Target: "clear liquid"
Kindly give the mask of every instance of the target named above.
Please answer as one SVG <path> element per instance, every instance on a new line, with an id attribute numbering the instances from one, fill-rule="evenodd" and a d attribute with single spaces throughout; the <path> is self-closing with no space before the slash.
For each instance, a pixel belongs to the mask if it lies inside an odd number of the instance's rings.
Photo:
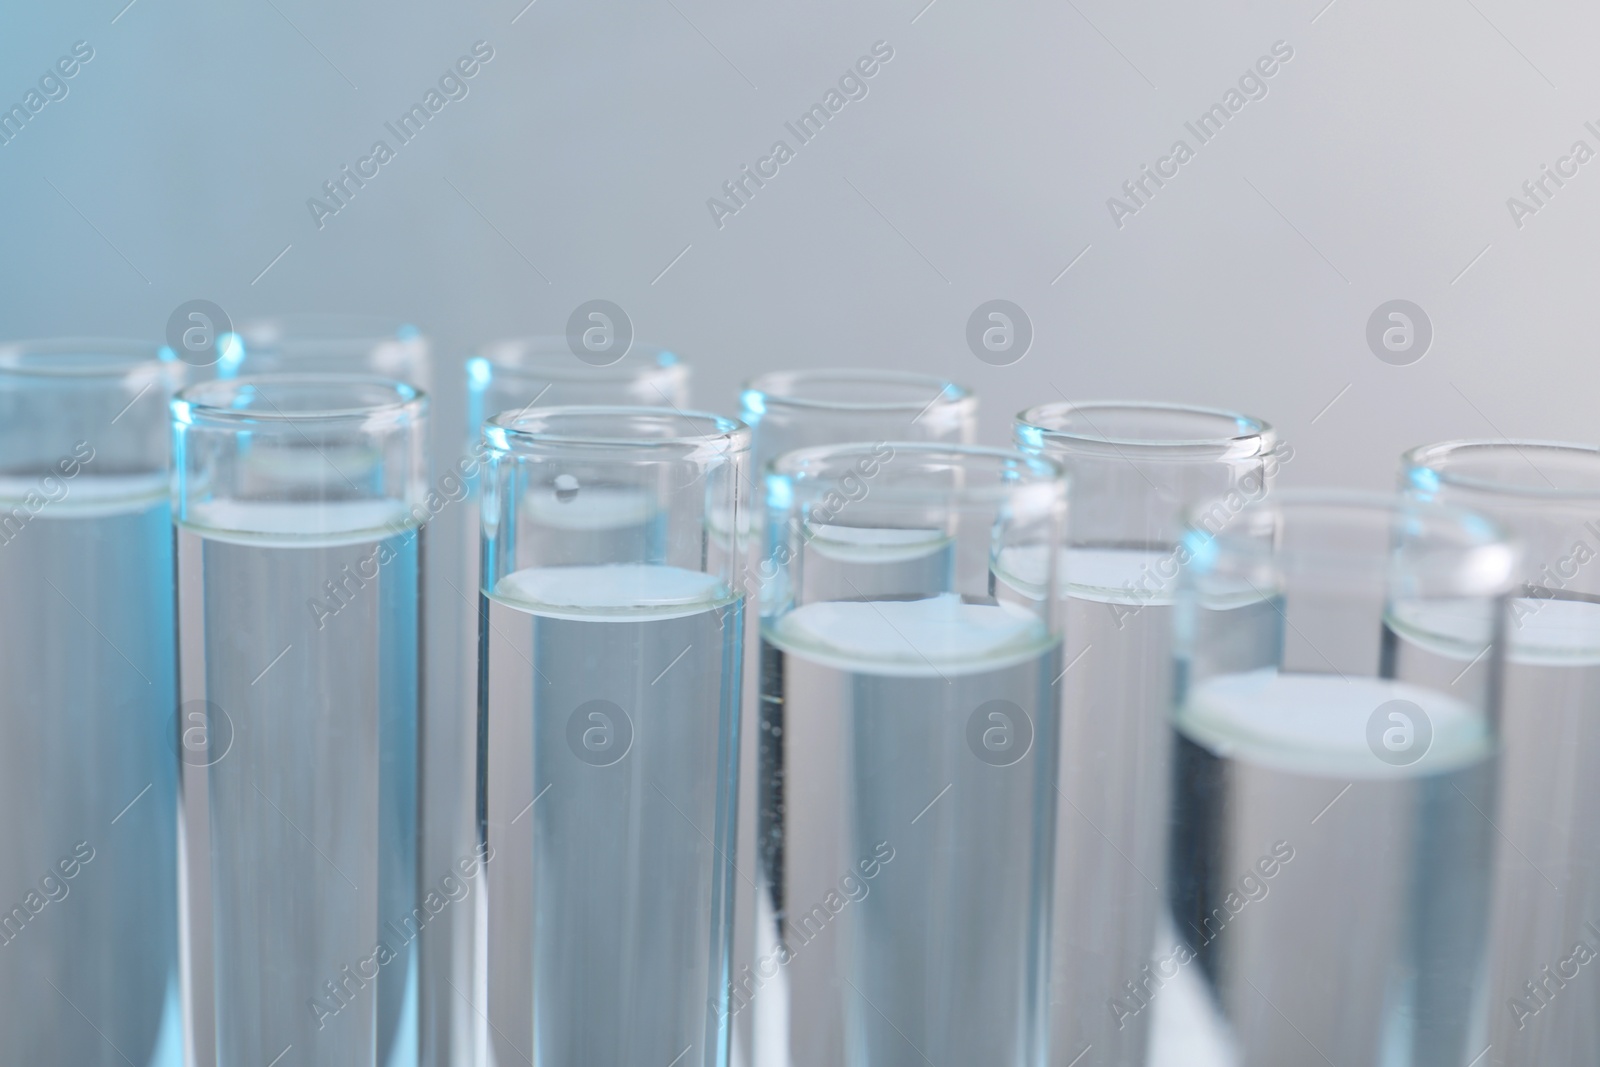
<path id="1" fill-rule="evenodd" d="M 910 1067 L 927 1063 L 1033 1065 L 1043 1063 L 1048 901 L 1055 811 L 1056 697 L 1051 685 L 1060 669 L 1060 647 L 1032 617 L 994 605 L 968 605 L 946 594 L 908 601 L 817 602 L 763 624 L 759 850 L 762 867 L 757 906 L 756 959 L 734 975 L 734 1007 L 752 1013 L 755 1062 L 811 1067 Z"/>
<path id="2" fill-rule="evenodd" d="M 32 513 L 17 500 L 0 505 L 0 516 L 12 517 L 0 544 L 0 600 L 11 613 L 0 648 L 0 784 L 0 843 L 0 1041 L 7 1063 L 174 1067 L 181 1059 L 177 920 L 177 769 L 171 527 L 163 477 L 129 499 L 127 479 L 97 478 L 86 472 L 69 482 L 67 496 Z"/>
<path id="3" fill-rule="evenodd" d="M 1594 829 L 1600 814 L 1600 778 L 1594 771 L 1600 756 L 1600 605 L 1583 600 L 1523 600 L 1513 601 L 1503 682 L 1501 791 L 1494 824 L 1504 836 L 1497 851 L 1490 967 L 1490 1051 L 1485 1064 L 1524 1065 L 1600 1063 L 1600 976 L 1600 855 L 1600 840 Z M 1458 628 L 1437 615 L 1408 619 L 1429 651 L 1461 673 L 1480 650 L 1452 635 Z"/>
<path id="4" fill-rule="evenodd" d="M 1172 599 L 1152 578 L 1165 555 L 1133 550 L 1075 550 L 1063 555 L 1068 594 L 1065 600 L 1066 670 L 1059 685 L 1062 703 L 1060 773 L 1051 985 L 1052 1063 L 1063 1066 L 1090 1048 L 1078 1067 L 1143 1067 L 1146 1061 L 1150 1015 L 1121 1017 L 1111 1009 L 1126 981 L 1137 978 L 1151 958 L 1165 885 L 1165 834 L 1171 771 Z M 1128 586 L 1150 590 L 1142 595 L 1129 592 Z"/>
<path id="5" fill-rule="evenodd" d="M 763 529 L 732 531 L 725 519 L 721 523 L 722 539 L 729 544 L 748 544 L 746 555 L 753 593 L 776 602 L 784 597 L 784 582 L 799 578 L 801 599 L 857 599 L 912 590 L 933 594 L 951 589 L 954 563 L 953 542 L 944 530 L 864 527 L 809 522 L 800 537 L 801 564 L 787 569 L 780 567 Z M 770 756 L 773 723 L 763 721 L 769 705 L 760 699 L 760 619 L 754 611 L 747 619 L 746 646 L 749 651 L 743 702 L 741 811 L 752 813 L 771 808 L 777 784 L 751 772 Z M 755 969 L 762 954 L 757 952 L 759 902 L 756 884 L 741 880 L 736 887 L 736 968 Z M 742 868 L 754 873 L 771 847 L 762 836 L 769 831 L 753 813 L 740 826 L 739 859 Z M 740 1010 L 734 1014 L 734 1067 L 746 1067 L 753 1062 L 752 1012 Z"/>
<path id="6" fill-rule="evenodd" d="M 417 890 L 420 530 L 391 534 L 381 528 L 393 512 L 366 505 L 274 505 L 197 514 L 208 526 L 178 528 L 182 636 L 188 884 L 197 1042 L 214 1045 L 217 1067 L 263 1065 L 292 1047 L 295 1062 L 336 1067 L 402 1067 L 417 1063 L 416 936 L 437 914 Z"/>
<path id="7" fill-rule="evenodd" d="M 658 1067 L 673 1063 L 720 1067 L 727 1058 L 725 983 L 729 965 L 742 603 L 705 575 L 662 565 L 539 567 L 510 574 L 482 599 L 481 800 L 490 859 L 482 947 L 487 988 L 480 1037 L 495 1062 Z"/>
<path id="8" fill-rule="evenodd" d="M 479 833 L 478 789 L 479 629 L 480 577 L 483 535 L 480 484 L 475 480 L 468 495 L 454 506 L 460 513 L 444 521 L 458 523 L 464 548 L 446 594 L 461 622 L 449 632 L 460 648 L 459 698 L 451 706 L 430 709 L 423 763 L 425 794 L 424 869 L 442 872 L 476 847 Z M 653 495 L 633 486 L 583 484 L 557 492 L 554 486 L 529 486 L 520 498 L 523 546 L 532 557 L 553 563 L 578 564 L 614 558 L 644 558 L 661 551 L 666 528 Z M 449 1049 L 438 1054 L 447 1062 L 466 1061 L 482 1027 L 482 1005 L 466 996 L 477 972 L 475 920 L 471 908 L 454 909 L 425 939 L 425 984 L 438 1005 L 439 1029 L 449 1033 L 439 1041 Z M 522 408 L 529 397 L 522 397 L 510 409 Z"/>
<path id="9" fill-rule="evenodd" d="M 1484 1050 L 1482 982 L 1494 831 L 1482 813 L 1492 811 L 1496 759 L 1485 717 L 1449 694 L 1451 676 L 1423 648 L 1388 633 L 1386 641 L 1394 679 L 1263 671 L 1210 677 L 1193 688 L 1177 714 L 1170 892 L 1174 944 L 1158 949 L 1158 971 L 1121 1000 L 1125 1012 L 1156 1017 L 1165 1029 L 1197 977 L 1206 988 L 1209 1011 L 1186 1013 L 1207 1044 L 1227 1051 L 1216 1062 L 1246 1067 L 1323 1063 L 1418 1067 L 1461 1067 Z M 1394 698 L 1422 707 L 1432 725 L 1432 743 L 1420 760 L 1406 767 L 1387 764 L 1370 749 L 1366 731 L 1373 711 Z"/>

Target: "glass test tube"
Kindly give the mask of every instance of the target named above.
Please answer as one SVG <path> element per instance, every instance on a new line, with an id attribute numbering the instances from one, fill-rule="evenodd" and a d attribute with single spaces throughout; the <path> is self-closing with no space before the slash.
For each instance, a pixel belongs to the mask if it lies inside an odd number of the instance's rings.
<path id="1" fill-rule="evenodd" d="M 1268 425 L 1246 416 L 1206 408 L 1152 403 L 1056 402 L 1019 413 L 1014 430 L 1019 448 L 1060 461 L 1068 473 L 1070 506 L 1062 568 L 1065 586 L 1065 658 L 1070 667 L 1061 682 L 1062 718 L 1051 986 L 1052 1063 L 1062 1067 L 1092 1047 L 1082 1067 L 1145 1067 L 1149 1015 L 1120 1017 L 1114 1009 L 1127 981 L 1138 981 L 1158 940 L 1169 784 L 1172 613 L 1185 508 L 1212 499 L 1223 516 L 1263 497 L 1285 453 Z"/>
<path id="2" fill-rule="evenodd" d="M 430 387 L 429 342 L 415 325 L 380 317 L 343 314 L 297 314 L 244 321 L 237 327 L 233 344 L 222 344 L 217 376 L 227 378 L 268 374 L 316 372 L 372 375 L 404 382 L 424 390 Z"/>
<path id="3" fill-rule="evenodd" d="M 669 349 L 634 345 L 622 359 L 603 366 L 586 362 L 572 353 L 564 336 L 530 336 L 493 341 L 481 347 L 467 362 L 469 428 L 475 439 L 484 421 L 498 413 L 537 404 L 545 406 L 578 405 L 627 405 L 684 407 L 689 401 L 690 366 Z"/>
<path id="4" fill-rule="evenodd" d="M 958 446 L 894 443 L 805 449 L 778 457 L 766 476 L 768 559 L 762 577 L 762 730 L 759 889 L 754 963 L 735 975 L 731 1008 L 752 1014 L 756 1063 L 814 1067 L 906 1065 L 928 1062 L 1036 1066 L 1044 1062 L 1057 739 L 1057 694 L 1062 644 L 1056 548 L 1063 533 L 1066 485 L 1055 462 L 1018 453 Z"/>
<path id="5" fill-rule="evenodd" d="M 936 441 L 963 446 L 975 440 L 977 399 L 970 391 L 948 380 L 925 374 L 852 368 L 772 372 L 749 381 L 742 390 L 740 418 L 752 428 L 752 480 L 758 484 L 769 463 L 780 454 L 800 448 L 868 441 Z M 741 811 L 757 811 L 755 767 L 768 734 L 760 724 L 758 611 L 747 614 L 745 689 L 743 701 Z M 736 978 L 755 965 L 753 916 L 757 905 L 751 885 L 741 879 L 736 888 Z M 749 1012 L 738 1012 L 734 1020 L 733 1067 L 750 1067 L 752 1055 Z M 756 819 L 748 816 L 739 827 L 738 865 L 748 871 L 756 867 Z M 746 529 L 726 535 L 747 542 L 748 581 L 755 582 L 762 549 L 761 539 Z M 753 508 L 748 525 L 759 531 L 764 521 L 763 508 Z"/>
<path id="6" fill-rule="evenodd" d="M 367 375 L 399 381 L 428 392 L 432 382 L 430 339 L 411 323 L 379 316 L 343 313 L 298 313 L 244 320 L 220 346 L 216 374 L 223 378 L 305 372 Z M 462 803 L 451 807 L 438 801 L 461 790 L 470 778 L 447 770 L 458 765 L 468 744 L 460 732 L 466 728 L 458 719 L 434 713 L 424 716 L 420 788 L 423 795 L 420 852 L 424 871 L 442 876 L 470 846 Z M 422 1062 L 429 1065 L 454 1062 L 441 1048 L 447 1040 L 442 1031 L 460 999 L 444 982 L 454 973 L 445 964 L 470 934 L 455 935 L 451 920 L 433 924 L 419 940 L 421 959 Z M 425 673 L 425 705 L 440 708 L 461 689 L 448 683 L 457 675 L 469 678 L 475 671 L 475 646 L 457 654 L 454 635 L 470 631 L 470 607 L 458 612 L 434 611 L 424 618 L 424 644 L 431 656 Z M 374 461 L 370 452 L 357 443 L 353 448 L 330 444 L 323 450 L 327 459 L 354 479 L 362 465 Z M 434 587 L 424 592 L 427 603 L 448 605 L 457 595 L 445 581 L 448 572 L 435 567 L 428 576 Z M 449 543 L 437 526 L 429 535 L 435 557 L 454 558 L 458 552 L 474 557 L 477 553 Z M 204 826 L 204 788 L 195 788 L 185 797 L 197 826 Z M 197 1019 L 197 1043 L 210 1047 L 209 1019 Z M 210 923 L 202 923 L 201 941 Z M 438 456 L 439 465 L 451 457 Z"/>
<path id="7" fill-rule="evenodd" d="M 444 567 L 429 568 L 423 642 L 428 651 L 425 684 L 419 787 L 422 795 L 420 857 L 425 884 L 451 872 L 452 865 L 471 850 L 470 806 L 463 797 L 470 788 L 470 726 L 465 709 L 457 710 L 462 688 L 476 675 L 471 602 L 455 604 L 464 594 L 451 584 L 452 573 Z M 335 313 L 285 315 L 245 321 L 238 326 L 236 354 L 224 349 L 220 367 L 224 377 L 307 372 L 361 374 L 399 381 L 428 392 L 432 387 L 431 341 L 415 324 L 377 316 Z M 453 909 L 418 938 L 420 962 L 421 1063 L 440 1067 L 460 1061 L 460 1052 L 452 1052 L 452 1031 L 464 1003 L 448 982 L 465 989 L 465 953 L 472 937 L 462 909 Z M 438 524 L 429 530 L 428 539 L 434 559 L 476 558 L 476 537 L 457 543 L 452 529 Z M 460 481 L 446 474 L 432 484 L 425 521 L 433 518 L 433 505 L 454 507 L 461 498 Z M 359 446 L 340 455 L 328 450 L 328 460 L 350 474 L 366 461 Z M 454 460 L 454 439 L 446 446 L 434 424 L 433 467 L 442 468 Z M 473 586 L 454 583 L 468 593 Z"/>
<path id="8" fill-rule="evenodd" d="M 1417 448 L 1402 458 L 1402 484 L 1410 497 L 1469 506 L 1502 521 L 1522 543 L 1521 587 L 1511 605 L 1503 683 L 1501 790 L 1498 811 L 1488 811 L 1505 840 L 1497 856 L 1489 976 L 1491 1013 L 1486 1064 L 1600 1063 L 1600 986 L 1585 988 L 1583 975 L 1600 955 L 1600 842 L 1593 822 L 1600 813 L 1600 778 L 1593 770 L 1600 753 L 1600 567 L 1591 562 L 1600 554 L 1600 449 L 1588 445 L 1527 441 L 1459 441 Z M 1461 646 L 1448 615 L 1425 624 L 1423 639 L 1467 669 L 1477 650 Z"/>
<path id="9" fill-rule="evenodd" d="M 773 372 L 748 381 L 741 393 L 741 419 L 752 427 L 755 471 L 759 475 L 776 456 L 799 448 L 864 441 L 937 441 L 955 444 L 972 444 L 976 430 L 977 400 L 970 391 L 948 380 L 918 373 L 855 369 L 821 369 Z"/>
<path id="10" fill-rule="evenodd" d="M 580 404 L 688 407 L 690 366 L 670 350 L 636 345 L 618 362 L 601 367 L 581 360 L 571 351 L 564 336 L 532 336 L 499 340 L 484 345 L 466 361 L 466 443 L 454 469 L 439 478 L 441 497 L 459 510 L 459 518 L 448 522 L 448 536 L 461 539 L 459 551 L 452 545 L 449 555 L 462 560 L 437 604 L 442 615 L 455 620 L 462 670 L 451 679 L 460 698 L 435 717 L 450 724 L 450 738 L 438 737 L 429 751 L 433 765 L 451 767 L 448 783 L 440 773 L 428 776 L 435 787 L 428 819 L 449 829 L 440 839 L 450 841 L 453 856 L 476 841 L 476 751 L 478 627 L 476 621 L 480 575 L 480 538 L 479 475 L 487 445 L 481 430 L 486 419 L 503 412 L 520 412 L 530 408 Z M 652 505 L 597 491 L 546 513 L 549 521 L 564 521 L 578 529 L 604 530 L 639 523 Z M 449 1053 L 440 1063 L 465 1062 L 477 1017 L 472 1005 L 446 986 L 440 996 L 449 1007 Z M 464 991 L 471 981 L 473 931 L 458 920 L 454 927 L 448 981 Z"/>
<path id="11" fill-rule="evenodd" d="M 606 1064 L 610 1067 L 721 1066 L 727 1058 L 726 989 L 730 947 L 742 604 L 738 578 L 744 561 L 713 534 L 712 516 L 736 518 L 743 509 L 749 432 L 737 421 L 670 408 L 559 407 L 498 414 L 485 427 L 480 683 L 479 788 L 488 884 L 483 930 L 478 1063 Z M 586 494 L 649 502 L 644 521 L 599 530 L 564 520 L 558 509 L 579 506 Z"/>
<path id="12" fill-rule="evenodd" d="M 298 374 L 214 381 L 184 389 L 172 403 L 185 788 L 204 788 L 207 827 L 185 831 L 204 838 L 205 871 L 185 870 L 191 924 L 206 922 L 209 938 L 190 937 L 192 977 L 192 1012 L 210 1025 L 216 1067 L 269 1063 L 292 1046 L 297 1062 L 338 1067 L 410 1067 L 418 1061 L 417 936 L 470 892 L 476 865 L 419 886 L 417 764 L 422 650 L 419 613 L 422 583 L 426 399 L 412 386 L 364 375 Z"/>
<path id="13" fill-rule="evenodd" d="M 1230 515 L 1199 514 L 1187 538 L 1176 616 L 1175 772 L 1168 878 L 1174 935 L 1116 1003 L 1118 1017 L 1152 1015 L 1152 1062 L 1202 1062 L 1257 1067 L 1316 1062 L 1438 1067 L 1470 1063 L 1486 1044 L 1482 976 L 1495 831 L 1490 823 L 1497 770 L 1498 684 L 1506 596 L 1516 572 L 1517 553 L 1498 526 L 1474 513 L 1365 494 L 1283 491 Z M 1429 619 L 1448 617 L 1454 646 L 1447 653 L 1427 634 Z M 1477 669 L 1466 671 L 1456 649 L 1472 647 Z"/>
<path id="14" fill-rule="evenodd" d="M 0 695 L 0 1029 L 6 1060 L 15 1063 L 176 1067 L 182 1058 L 178 957 L 176 687 L 166 405 L 180 369 L 169 351 L 132 341 L 66 340 L 0 345 L 0 438 L 0 671 L 8 681 Z"/>

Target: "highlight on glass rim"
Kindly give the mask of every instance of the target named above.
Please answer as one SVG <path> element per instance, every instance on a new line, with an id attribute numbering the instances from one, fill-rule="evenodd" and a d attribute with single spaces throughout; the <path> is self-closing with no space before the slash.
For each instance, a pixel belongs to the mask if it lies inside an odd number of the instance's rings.
<path id="1" fill-rule="evenodd" d="M 905 4 L 547 3 L 198 5 L 118 0 L 104 6 L 16 4 L 0 18 L 0 188 L 9 192 L 0 316 L 0 915 L 0 1067 L 1585 1067 L 1600 1053 L 1600 454 L 1587 235 L 1600 231 L 1600 120 L 1581 103 L 1600 16 L 1579 5 L 1303 5 Z"/>

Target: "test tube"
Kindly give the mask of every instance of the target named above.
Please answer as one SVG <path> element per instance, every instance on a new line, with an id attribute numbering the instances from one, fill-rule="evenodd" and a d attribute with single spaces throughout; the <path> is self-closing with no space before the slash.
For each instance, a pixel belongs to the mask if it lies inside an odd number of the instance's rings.
<path id="1" fill-rule="evenodd" d="M 0 345 L 0 631 L 0 738 L 0 1033 L 8 1062 L 178 1067 L 182 1054 L 178 956 L 176 687 L 166 405 L 180 369 L 170 351 L 126 341 L 63 340 Z"/>
<path id="2" fill-rule="evenodd" d="M 1506 598 L 1516 574 L 1517 552 L 1497 524 L 1472 512 L 1369 494 L 1279 491 L 1270 499 L 1212 519 L 1201 510 L 1185 539 L 1175 630 L 1174 788 L 1168 881 L 1173 937 L 1113 1005 L 1119 1017 L 1152 1016 L 1152 1061 L 1226 1063 L 1246 1067 L 1321 1062 L 1432 1067 L 1467 1064 L 1484 1052 L 1487 1003 L 1482 982 L 1495 832 L 1490 820 L 1496 783 L 1498 688 Z M 1447 652 L 1427 634 L 1429 619 L 1449 618 L 1453 645 Z M 1467 671 L 1458 649 L 1471 645 L 1478 669 Z"/>
<path id="3" fill-rule="evenodd" d="M 731 1009 L 751 1013 L 757 1063 L 812 1067 L 923 1063 L 1037 1065 L 1044 1062 L 1057 739 L 1057 693 L 1062 641 L 1056 547 L 1063 533 L 1066 484 L 1053 461 L 1002 450 L 921 443 L 885 443 L 806 448 L 777 458 L 766 475 L 768 567 L 762 572 L 762 737 L 759 885 L 754 962 L 734 976 Z"/>
<path id="4" fill-rule="evenodd" d="M 219 377 L 235 377 L 306 372 L 368 375 L 398 381 L 426 391 L 432 387 L 431 339 L 411 322 L 379 316 L 345 313 L 297 313 L 245 320 L 220 348 Z M 435 607 L 424 616 L 423 644 L 428 650 L 424 700 L 431 713 L 423 717 L 420 780 L 422 799 L 420 854 L 425 883 L 449 873 L 453 863 L 471 848 L 463 802 L 450 803 L 470 779 L 457 768 L 465 758 L 462 716 L 446 714 L 475 668 L 475 648 L 455 637 L 470 630 L 471 609 L 450 610 L 456 594 L 447 568 L 430 568 L 424 600 Z M 449 966 L 471 936 L 456 931 L 462 909 L 454 909 L 451 915 L 432 925 L 419 940 L 422 1063 L 443 1065 L 455 1062 L 448 1051 L 450 1021 L 460 999 L 446 983 L 460 973 Z M 428 535 L 434 558 L 475 557 L 475 551 L 453 542 L 452 531 L 435 526 Z M 373 457 L 358 444 L 340 453 L 325 449 L 328 461 L 351 476 Z M 446 455 L 438 426 L 431 426 L 433 466 L 442 468 L 454 460 L 455 440 L 451 437 Z M 436 483 L 426 500 L 443 505 L 449 485 Z"/>
<path id="5" fill-rule="evenodd" d="M 955 444 L 972 444 L 976 430 L 977 399 L 969 390 L 941 377 L 916 373 L 853 368 L 777 371 L 750 380 L 741 391 L 741 417 L 753 430 L 753 462 L 759 475 L 776 456 L 799 448 L 864 441 L 937 441 Z"/>
<path id="6" fill-rule="evenodd" d="M 481 944 L 478 1063 L 606 1064 L 613 1067 L 722 1066 L 727 1056 L 726 1004 L 730 948 L 742 598 L 737 574 L 744 563 L 712 533 L 712 515 L 737 517 L 744 507 L 749 430 L 733 420 L 667 408 L 577 406 L 502 413 L 485 426 L 480 685 L 480 812 L 488 886 Z M 551 513 L 550 507 L 580 507 L 587 493 L 649 500 L 649 519 L 604 537 Z"/>
<path id="7" fill-rule="evenodd" d="M 471 634 L 471 606 L 456 607 L 459 585 L 446 567 L 429 568 L 423 642 L 428 651 L 424 700 L 431 713 L 423 716 L 420 785 L 422 800 L 420 855 L 425 881 L 450 873 L 451 866 L 471 849 L 470 819 L 463 795 L 470 789 L 470 770 L 465 771 L 468 723 L 454 710 L 463 686 L 475 675 L 475 639 Z M 419 327 L 405 320 L 350 313 L 299 313 L 245 320 L 222 348 L 219 370 L 222 377 L 311 372 L 362 374 L 400 381 L 428 392 L 433 386 L 432 341 Z M 455 965 L 470 942 L 470 930 L 460 925 L 462 909 L 454 909 L 448 918 L 433 924 L 417 942 L 421 960 L 420 996 L 422 1063 L 444 1066 L 458 1061 L 461 1053 L 452 1051 L 452 1024 L 463 1002 L 448 983 L 465 988 L 465 964 Z M 476 536 L 459 544 L 448 521 L 431 529 L 428 538 L 434 558 L 476 558 Z M 458 505 L 460 480 L 446 472 L 431 487 L 428 512 Z M 430 426 L 432 467 L 443 470 L 455 461 L 455 438 L 441 435 L 454 429 Z M 359 454 L 329 454 L 327 458 L 349 474 L 363 461 Z"/>
<path id="8" fill-rule="evenodd" d="M 858 368 L 825 368 L 771 372 L 748 381 L 741 392 L 740 419 L 752 428 L 752 479 L 758 483 L 770 462 L 782 453 L 802 448 L 865 441 L 936 441 L 961 445 L 974 443 L 978 399 L 967 389 L 949 380 L 926 374 Z M 761 724 L 757 686 L 761 673 L 759 664 L 758 611 L 747 614 L 743 741 L 741 811 L 757 811 L 755 769 L 770 726 Z M 737 885 L 736 971 L 741 974 L 757 962 L 754 947 L 756 903 L 751 885 L 742 880 Z M 745 543 L 751 594 L 761 560 L 764 508 L 751 509 L 747 530 L 728 531 L 726 536 Z M 753 1053 L 749 1011 L 735 1015 L 733 1067 L 750 1067 Z M 738 856 L 741 869 L 757 865 L 757 819 L 747 817 L 739 828 Z"/>
<path id="9" fill-rule="evenodd" d="M 482 346 L 467 362 L 469 429 L 475 440 L 485 420 L 505 410 L 519 410 L 532 404 L 547 406 L 590 405 L 686 406 L 689 401 L 690 366 L 668 348 L 635 345 L 620 359 L 603 365 L 586 361 L 573 354 L 565 337 L 536 335 L 494 341 Z"/>
<path id="10" fill-rule="evenodd" d="M 439 526 L 440 537 L 450 539 L 445 553 L 462 564 L 447 571 L 449 585 L 434 602 L 437 613 L 452 624 L 460 669 L 450 676 L 451 701 L 439 701 L 427 757 L 427 778 L 430 794 L 427 818 L 448 859 L 459 856 L 476 841 L 476 733 L 478 636 L 476 618 L 480 580 L 479 475 L 486 447 L 482 431 L 485 420 L 499 413 L 573 404 L 688 407 L 690 366 L 671 350 L 636 344 L 617 362 L 599 366 L 576 357 L 563 336 L 529 336 L 497 340 L 483 345 L 466 361 L 466 442 L 453 467 L 438 478 L 438 501 L 459 513 Z M 473 1005 L 454 991 L 468 989 L 473 971 L 473 931 L 461 915 L 452 926 L 447 967 L 431 969 L 449 1038 L 441 1039 L 439 1064 L 466 1062 L 477 1017 Z M 644 504 L 595 493 L 549 512 L 549 519 L 602 531 L 635 523 Z"/>
<path id="11" fill-rule="evenodd" d="M 232 338 L 219 345 L 218 377 L 230 377 L 306 372 L 364 374 L 405 382 L 423 390 L 430 386 L 429 341 L 415 325 L 382 317 L 347 314 L 294 314 L 243 321 Z"/>
<path id="12" fill-rule="evenodd" d="M 172 402 L 180 655 L 185 788 L 203 789 L 205 828 L 186 805 L 187 838 L 204 840 L 205 871 L 185 863 L 190 923 L 206 923 L 206 937 L 189 937 L 191 953 L 191 1011 L 209 1033 L 216 1067 L 266 1063 L 292 1052 L 300 1062 L 377 1067 L 415 1067 L 418 1055 L 417 937 L 472 890 L 472 882 L 449 874 L 419 884 L 417 759 L 422 672 L 419 608 L 422 594 L 426 400 L 413 386 L 369 376 L 310 373 L 213 381 L 184 389 Z"/>
<path id="13" fill-rule="evenodd" d="M 1145 1067 L 1149 1015 L 1120 1017 L 1113 1007 L 1150 961 L 1161 911 L 1170 764 L 1171 648 L 1172 618 L 1184 509 L 1202 500 L 1215 500 L 1224 515 L 1262 498 L 1287 452 L 1264 421 L 1230 412 L 1172 404 L 1101 401 L 1048 403 L 1020 413 L 1014 428 L 1018 448 L 1058 460 L 1068 472 L 1070 504 L 1064 555 L 1066 662 L 1071 667 L 1061 679 L 1062 716 L 1051 988 L 1052 1064 L 1063 1067 L 1090 1048 L 1082 1067 Z"/>
<path id="14" fill-rule="evenodd" d="M 1600 450 L 1591 445 L 1530 441 L 1479 441 L 1446 442 L 1412 450 L 1402 460 L 1402 483 L 1409 497 L 1473 507 L 1502 521 L 1522 542 L 1523 561 L 1508 623 L 1501 726 L 1504 754 L 1498 811 L 1487 809 L 1503 839 L 1496 866 L 1489 977 L 1491 1010 L 1486 1064 L 1600 1063 L 1600 1016 L 1595 995 L 1581 986 L 1600 953 L 1600 843 L 1593 828 L 1600 811 L 1600 778 L 1593 773 L 1600 747 L 1600 568 L 1592 563 L 1600 553 Z M 1422 620 L 1416 639 L 1452 659 L 1469 677 L 1485 669 L 1456 636 L 1450 615 Z"/>

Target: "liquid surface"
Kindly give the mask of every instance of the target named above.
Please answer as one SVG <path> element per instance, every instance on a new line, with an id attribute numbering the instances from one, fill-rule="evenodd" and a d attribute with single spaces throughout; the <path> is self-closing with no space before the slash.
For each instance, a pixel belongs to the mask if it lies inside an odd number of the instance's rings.
<path id="1" fill-rule="evenodd" d="M 39 518 L 88 518 L 142 511 L 167 501 L 169 480 L 164 473 L 137 473 L 109 474 L 91 470 L 93 466 L 82 466 L 72 479 L 53 475 L 42 477 L 0 476 L 0 513 L 20 508 L 30 510 Z"/>
<path id="2" fill-rule="evenodd" d="M 943 530 L 921 529 L 854 527 L 825 524 L 812 524 L 807 527 L 814 549 L 839 562 L 891 562 L 920 558 L 948 545 L 949 539 Z"/>
<path id="3" fill-rule="evenodd" d="M 411 526 L 404 505 L 398 500 L 322 500 L 301 504 L 268 501 L 260 502 L 231 500 L 192 502 L 184 525 L 213 539 L 274 546 L 332 547 L 373 542 Z"/>
<path id="4" fill-rule="evenodd" d="M 1600 666 L 1600 603 L 1576 599 L 1539 599 L 1523 597 L 1510 600 L 1507 630 L 1507 659 L 1522 664 L 1560 667 L 1571 666 Z M 1487 642 L 1488 627 L 1482 603 L 1445 601 L 1405 605 L 1395 612 L 1395 626 L 1416 641 L 1429 645 L 1437 654 L 1471 659 L 1479 655 Z"/>
<path id="5" fill-rule="evenodd" d="M 1403 776 L 1438 773 L 1481 762 L 1494 750 L 1484 714 L 1437 690 L 1387 679 L 1309 674 L 1289 674 L 1266 670 L 1214 677 L 1196 686 L 1176 718 L 1180 731 L 1220 756 L 1302 773 L 1363 778 Z M 1427 750 L 1416 762 L 1397 767 L 1374 756 L 1367 734 L 1371 713 L 1394 700 L 1420 710 L 1432 727 Z M 1384 730 L 1405 724 L 1384 718 Z"/>
<path id="6" fill-rule="evenodd" d="M 820 601 L 804 605 L 781 617 L 770 634 L 774 641 L 845 668 L 869 666 L 881 673 L 902 673 L 919 676 L 971 669 L 992 669 L 996 660 L 1036 655 L 1045 636 L 1033 615 L 1008 606 L 967 604 L 951 592 L 919 600 L 866 602 Z"/>
<path id="7" fill-rule="evenodd" d="M 1042 589 L 1049 566 L 1054 564 L 1058 581 L 1067 593 L 1080 599 L 1117 603 L 1142 603 L 1165 606 L 1173 602 L 1176 556 L 1171 552 L 1110 547 L 1077 547 L 1051 550 L 1039 545 L 1010 546 L 1001 551 L 995 569 L 1019 586 Z"/>
<path id="8" fill-rule="evenodd" d="M 613 615 L 641 621 L 701 612 L 727 598 L 716 576 L 674 567 L 635 563 L 530 568 L 512 573 L 497 581 L 494 597 L 544 616 L 581 618 Z"/>

